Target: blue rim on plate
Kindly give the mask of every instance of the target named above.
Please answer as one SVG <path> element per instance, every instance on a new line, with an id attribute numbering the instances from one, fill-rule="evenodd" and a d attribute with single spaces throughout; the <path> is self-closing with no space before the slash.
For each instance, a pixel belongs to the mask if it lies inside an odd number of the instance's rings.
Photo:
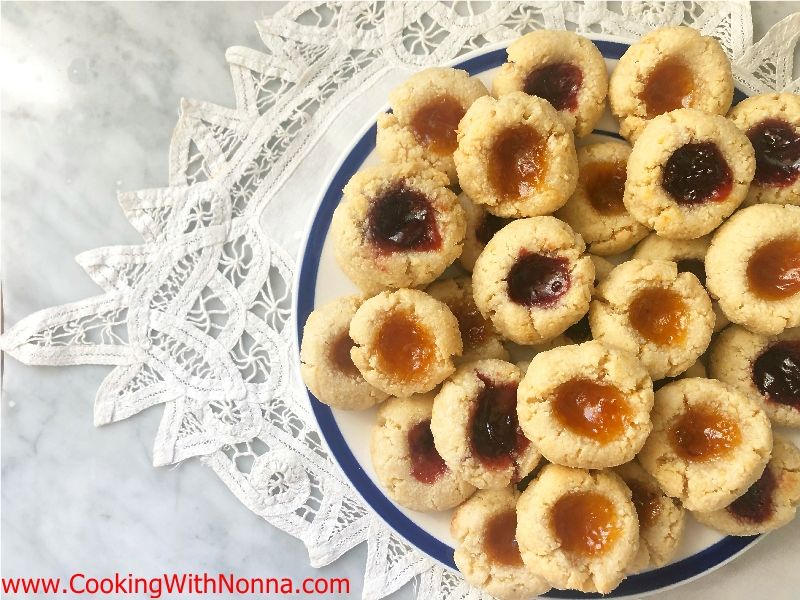
<path id="1" fill-rule="evenodd" d="M 330 407 L 318 401 L 309 391 L 311 406 L 330 451 L 355 489 L 371 507 L 390 527 L 412 545 L 448 567 L 457 571 L 453 558 L 453 549 L 421 528 L 395 506 L 365 472 L 351 451 L 338 426 Z M 303 325 L 314 308 L 316 282 L 321 254 L 334 211 L 341 198 L 341 190 L 375 147 L 376 125 L 372 124 L 340 164 L 322 199 L 309 231 L 298 277 L 296 305 L 296 327 L 299 348 L 302 339 Z M 611 593 L 606 595 L 568 591 L 551 590 L 543 596 L 554 598 L 611 598 L 640 594 L 663 589 L 696 577 L 732 558 L 757 540 L 759 536 L 745 537 L 729 536 L 691 556 L 662 568 L 628 577 Z M 455 65 L 473 75 L 499 66 L 507 60 L 505 47 L 473 57 Z M 623 43 L 610 41 L 593 40 L 605 58 L 619 59 L 629 46 Z M 735 104 L 746 96 L 737 90 L 734 99 Z M 596 132 L 619 139 L 619 134 L 603 131 Z"/>

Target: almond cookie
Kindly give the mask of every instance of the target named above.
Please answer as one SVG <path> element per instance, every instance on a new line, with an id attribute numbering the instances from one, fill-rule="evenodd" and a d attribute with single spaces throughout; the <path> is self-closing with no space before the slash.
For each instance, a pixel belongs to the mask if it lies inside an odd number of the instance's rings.
<path id="1" fill-rule="evenodd" d="M 546 459 L 553 463 L 574 467 L 596 469 L 619 465 L 632 460 L 642 447 L 651 430 L 650 411 L 653 405 L 652 382 L 646 370 L 632 355 L 594 341 L 561 347 L 535 355 L 519 388 L 517 410 L 522 431 L 531 440 Z"/>
<path id="2" fill-rule="evenodd" d="M 385 400 L 389 395 L 367 383 L 353 362 L 351 355 L 353 342 L 349 335 L 350 323 L 362 301 L 359 296 L 349 296 L 340 298 L 314 310 L 309 316 L 305 324 L 300 352 L 301 372 L 304 382 L 317 399 L 332 407 L 347 410 L 360 410 L 368 408 Z"/>
<path id="3" fill-rule="evenodd" d="M 788 93 L 758 95 L 745 99 L 731 110 L 728 116 L 741 130 L 745 132 L 755 150 L 756 171 L 744 204 L 769 203 L 800 205 L 800 96 Z"/>
<path id="4" fill-rule="evenodd" d="M 651 260 L 666 260 L 676 262 L 679 273 L 689 272 L 695 275 L 704 287 L 706 286 L 705 257 L 711 242 L 711 235 L 689 240 L 674 240 L 663 238 L 654 233 L 652 233 L 638 244 L 632 258 Z M 712 305 L 715 315 L 715 323 L 714 330 L 718 332 L 730 323 L 716 302 L 712 301 Z"/>
<path id="5" fill-rule="evenodd" d="M 627 572 L 632 573 L 639 572 L 651 566 L 658 567 L 665 565 L 672 559 L 682 538 L 685 519 L 685 512 L 678 501 L 663 493 L 656 480 L 645 471 L 638 462 L 633 461 L 616 468 L 616 473 L 620 476 L 631 491 L 633 504 L 636 508 L 639 524 L 639 550 Z"/>
<path id="6" fill-rule="evenodd" d="M 715 234 L 706 256 L 707 287 L 712 296 L 718 299 L 721 308 L 729 320 L 755 332 L 771 335 L 779 333 L 785 329 L 800 326 L 800 206 L 762 204 L 752 206 L 737 212 Z"/>
<path id="7" fill-rule="evenodd" d="M 473 202 L 484 205 L 489 212 L 504 217 L 538 216 L 551 213 L 563 205 L 575 189 L 578 168 L 572 133 L 547 101 L 520 92 L 513 92 L 497 99 L 487 96 L 478 99 L 469 109 L 459 125 L 458 144 L 454 157 L 460 185 Z"/>
<path id="8" fill-rule="evenodd" d="M 458 196 L 466 217 L 466 232 L 463 245 L 463 251 L 459 258 L 459 262 L 466 270 L 471 272 L 477 259 L 489 241 L 499 230 L 512 221 L 511 218 L 500 217 L 490 213 L 481 205 L 473 203 L 466 194 L 462 193 Z"/>
<path id="9" fill-rule="evenodd" d="M 519 429 L 517 414 L 517 388 L 522 375 L 514 364 L 491 359 L 468 363 L 459 368 L 453 376 L 445 382 L 435 399 L 431 427 L 437 449 L 450 469 L 478 488 L 502 488 L 519 481 L 538 464 L 541 455 Z"/>
<path id="10" fill-rule="evenodd" d="M 546 592 L 551 588 L 544 579 L 530 572 L 523 563 L 516 539 L 517 518 L 516 505 L 519 493 L 512 487 L 493 490 L 480 490 L 454 511 L 450 526 L 451 532 L 456 541 L 454 561 L 467 582 L 485 591 L 497 600 L 528 600 Z"/>
<path id="11" fill-rule="evenodd" d="M 621 58 L 610 78 L 609 99 L 613 114 L 620 119 L 620 135 L 634 142 L 650 119 L 669 111 L 681 108 L 692 108 L 709 113 L 724 115 L 731 106 L 734 88 L 730 62 L 720 44 L 713 38 L 700 35 L 696 30 L 683 26 L 657 29 L 630 46 Z"/>
<path id="12" fill-rule="evenodd" d="M 581 319 L 569 327 L 563 334 L 571 341 L 567 343 L 582 343 L 592 339 L 587 310 Z M 595 286 L 603 279 L 617 266 L 601 256 L 589 255 L 595 267 L 595 275 L 594 282 Z"/>
<path id="13" fill-rule="evenodd" d="M 720 334 L 711 347 L 709 366 L 711 376 L 735 387 L 761 404 L 774 424 L 800 428 L 800 328 L 790 329 L 777 336 L 766 336 L 750 332 L 738 326 L 731 326 Z"/>
<path id="14" fill-rule="evenodd" d="M 679 273 L 675 263 L 668 261 L 633 259 L 616 267 L 596 288 L 589 312 L 589 321 L 593 338 L 628 351 L 637 356 L 648 370 L 653 380 L 677 375 L 689 368 L 705 351 L 709 344 L 714 326 L 714 316 L 710 298 L 696 276 L 689 272 Z"/>
<path id="15" fill-rule="evenodd" d="M 401 85 L 388 94 L 392 112 L 380 115 L 377 121 L 377 132 L 376 149 L 382 160 L 390 163 L 423 162 L 447 174 L 451 182 L 455 183 L 457 178 L 452 155 L 457 146 L 457 131 L 459 122 L 475 100 L 489 92 L 480 80 L 470 76 L 466 71 L 447 67 L 432 67 L 414 74 Z"/>
<path id="16" fill-rule="evenodd" d="M 484 317 L 490 318 L 499 332 L 506 338 L 520 344 L 535 344 L 544 342 L 562 333 L 586 312 L 591 296 L 594 274 L 594 266 L 590 258 L 583 254 L 585 247 L 581 237 L 575 234 L 568 225 L 553 217 L 535 217 L 511 222 L 498 232 L 489 242 L 475 264 L 473 275 L 473 288 L 476 304 Z"/>
<path id="17" fill-rule="evenodd" d="M 548 464 L 522 494 L 517 503 L 517 539 L 524 563 L 530 570 L 546 579 L 553 587 L 606 594 L 613 590 L 625 577 L 627 566 L 637 553 L 639 533 L 638 521 L 630 491 L 619 476 L 609 471 L 589 471 Z"/>
<path id="18" fill-rule="evenodd" d="M 640 463 L 659 483 L 665 493 L 679 499 L 688 510 L 705 512 L 721 509 L 741 495 L 760 477 L 769 458 L 772 447 L 772 434 L 769 420 L 759 404 L 733 387 L 713 379 L 690 378 L 675 381 L 656 392 L 654 408 L 652 414 L 653 430 L 639 456 Z"/>
<path id="19" fill-rule="evenodd" d="M 634 219 L 627 211 L 623 203 L 627 161 L 630 153 L 630 145 L 616 141 L 591 144 L 577 149 L 579 169 L 578 183 L 574 193 L 564 206 L 554 215 L 566 222 L 582 236 L 590 252 L 599 255 L 617 254 L 628 250 L 649 233 L 649 229 Z"/>
<path id="20" fill-rule="evenodd" d="M 460 255 L 466 226 L 464 214 L 455 194 L 447 188 L 448 179 L 442 172 L 431 169 L 419 170 L 419 166 L 404 164 L 400 165 L 382 165 L 366 168 L 355 174 L 344 188 L 343 200 L 335 210 L 332 221 L 335 255 L 338 263 L 347 276 L 366 293 L 372 294 L 387 288 L 416 287 L 426 285 L 435 279 Z"/>
<path id="21" fill-rule="evenodd" d="M 404 396 L 430 391 L 455 371 L 453 357 L 462 354 L 462 343 L 457 319 L 445 304 L 418 290 L 403 289 L 392 292 L 384 292 L 365 301 L 356 312 L 351 322 L 349 334 L 355 344 L 350 353 L 355 365 L 370 384 L 391 395 Z"/>
<path id="22" fill-rule="evenodd" d="M 666 377 L 653 382 L 653 387 L 654 391 L 657 391 L 666 385 L 679 379 L 688 378 L 708 378 L 708 373 L 703 360 L 703 356 L 687 369 L 676 377 Z"/>
<path id="23" fill-rule="evenodd" d="M 604 58 L 595 45 L 588 39 L 573 32 L 540 30 L 528 33 L 508 46 L 508 62 L 503 65 L 493 82 L 492 93 L 497 97 L 517 91 L 544 99 L 552 105 L 579 138 L 592 132 L 604 109 L 608 86 L 608 76 Z"/>
<path id="24" fill-rule="evenodd" d="M 460 504 L 474 493 L 475 488 L 449 469 L 437 452 L 433 442 L 430 426 L 433 394 L 421 394 L 406 398 L 391 398 L 380 406 L 372 434 L 370 450 L 373 466 L 378 479 L 392 500 L 409 509 L 426 512 L 446 510 Z"/>
<path id="25" fill-rule="evenodd" d="M 741 536 L 749 536 L 768 532 L 783 526 L 794 519 L 797 505 L 800 501 L 800 451 L 790 442 L 776 433 L 771 457 L 761 476 L 745 493 L 723 509 L 711 512 L 696 512 L 692 515 L 701 523 L 728 535 Z"/>
<path id="26" fill-rule="evenodd" d="M 690 109 L 680 109 L 653 118 L 636 141 L 629 158 L 623 203 L 633 217 L 663 237 L 673 239 L 692 239 L 708 234 L 719 226 L 744 200 L 755 171 L 754 151 L 747 137 L 726 118 Z"/>

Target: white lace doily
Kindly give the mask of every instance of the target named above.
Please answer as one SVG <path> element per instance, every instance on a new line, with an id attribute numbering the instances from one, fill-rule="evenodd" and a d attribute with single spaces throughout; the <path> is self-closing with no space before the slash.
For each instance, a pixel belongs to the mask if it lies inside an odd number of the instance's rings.
<path id="1" fill-rule="evenodd" d="M 3 349 L 25 363 L 56 365 L 99 364 L 115 366 L 97 392 L 93 415 L 97 426 L 122 420 L 158 403 L 164 410 L 153 451 L 154 465 L 164 465 L 200 456 L 251 511 L 305 543 L 313 567 L 328 564 L 359 543 L 369 544 L 363 597 L 380 599 L 419 575 L 418 598 L 481 598 L 462 579 L 399 539 L 356 495 L 323 448 L 292 360 L 296 336 L 290 324 L 291 290 L 300 228 L 284 225 L 306 221 L 325 178 L 355 134 L 385 101 L 387 91 L 412 70 L 449 62 L 478 49 L 539 28 L 568 29 L 636 38 L 659 25 L 689 24 L 719 39 L 733 62 L 737 85 L 752 94 L 781 89 L 800 93 L 800 80 L 791 81 L 793 51 L 800 33 L 800 13 L 784 19 L 754 44 L 748 3 L 621 3 L 614 11 L 603 3 L 511 2 L 291 3 L 271 19 L 257 23 L 266 51 L 235 47 L 227 52 L 237 102 L 235 109 L 186 99 L 169 148 L 170 187 L 119 194 L 122 210 L 144 239 L 143 245 L 100 248 L 80 254 L 76 259 L 103 291 L 99 296 L 38 312 L 19 322 L 0 339 Z"/>

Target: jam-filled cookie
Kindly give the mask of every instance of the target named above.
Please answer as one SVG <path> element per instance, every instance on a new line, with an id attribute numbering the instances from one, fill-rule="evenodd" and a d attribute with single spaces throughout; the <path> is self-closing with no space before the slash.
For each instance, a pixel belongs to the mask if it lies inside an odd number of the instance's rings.
<path id="1" fill-rule="evenodd" d="M 733 387 L 713 379 L 690 378 L 673 382 L 656 392 L 654 408 L 652 414 L 653 430 L 639 456 L 640 463 L 659 483 L 665 493 L 681 500 L 685 508 L 694 511 L 713 511 L 724 507 L 741 495 L 760 477 L 769 458 L 772 447 L 772 434 L 769 419 L 758 403 Z"/>
<path id="2" fill-rule="evenodd" d="M 568 225 L 553 217 L 534 217 L 514 221 L 503 228 L 491 239 L 475 264 L 473 275 L 473 288 L 476 304 L 483 315 L 491 320 L 504 337 L 520 344 L 535 344 L 544 342 L 562 333 L 586 313 L 590 300 L 594 276 L 594 264 L 584 252 L 585 246 L 580 236 L 574 233 Z"/>
<path id="3" fill-rule="evenodd" d="M 696 520 L 725 534 L 739 536 L 749 536 L 768 532 L 783 526 L 794 519 L 797 506 L 800 502 L 800 450 L 789 441 L 776 434 L 770 460 L 759 479 L 749 487 L 747 491 L 723 509 L 710 512 L 698 512 L 692 513 Z"/>
<path id="4" fill-rule="evenodd" d="M 370 385 L 363 377 L 351 358 L 352 340 L 349 335 L 350 323 L 362 301 L 359 296 L 347 296 L 333 301 L 313 311 L 309 316 L 305 324 L 300 352 L 301 372 L 304 382 L 312 393 L 322 402 L 336 408 L 348 410 L 366 409 L 385 400 L 389 395 Z"/>
<path id="5" fill-rule="evenodd" d="M 681 108 L 691 108 L 723 116 L 731 106 L 734 86 L 730 62 L 720 44 L 713 38 L 700 35 L 696 30 L 683 26 L 658 29 L 643 37 L 625 52 L 611 76 L 609 87 L 609 99 L 612 111 L 620 120 L 620 135 L 634 142 L 650 119 L 667 112 Z"/>
<path id="6" fill-rule="evenodd" d="M 731 326 L 720 334 L 711 347 L 709 366 L 711 376 L 733 386 L 762 404 L 774 424 L 800 428 L 800 328 L 790 329 L 777 336 L 766 336 L 754 333 L 738 326 Z"/>
<path id="7" fill-rule="evenodd" d="M 744 204 L 769 203 L 800 205 L 800 95 L 787 93 L 778 93 L 755 96 L 745 99 L 731 110 L 728 116 L 748 137 L 755 150 L 756 171 Z"/>
<path id="8" fill-rule="evenodd" d="M 587 471 L 550 464 L 546 466 L 522 494 L 517 503 L 517 539 L 523 560 L 529 569 L 545 578 L 553 587 L 591 592 L 609 593 L 622 581 L 638 547 L 639 530 L 636 510 L 631 500 L 631 493 L 620 477 L 610 471 Z"/>
<path id="9" fill-rule="evenodd" d="M 705 257 L 711 242 L 711 236 L 704 236 L 699 238 L 687 240 L 676 240 L 664 238 L 652 233 L 637 245 L 633 255 L 634 259 L 657 260 L 666 260 L 676 262 L 679 272 L 689 272 L 695 275 L 703 286 L 706 286 Z M 715 317 L 714 331 L 720 331 L 730 323 L 716 302 L 712 301 Z"/>
<path id="10" fill-rule="evenodd" d="M 459 368 L 453 376 L 445 382 L 435 399 L 431 427 L 437 449 L 450 468 L 477 488 L 502 488 L 519 481 L 538 464 L 541 455 L 519 429 L 517 414 L 517 390 L 521 376 L 520 370 L 512 363 L 491 359 L 466 364 Z"/>
<path id="11" fill-rule="evenodd" d="M 556 215 L 567 223 L 582 236 L 590 252 L 599 255 L 614 255 L 628 250 L 648 234 L 650 230 L 633 218 L 628 212 L 623 203 L 627 161 L 631 150 L 627 144 L 619 142 L 601 142 L 581 147 L 577 151 L 579 170 L 578 184 L 572 196 Z"/>
<path id="12" fill-rule="evenodd" d="M 520 493 L 512 487 L 490 490 L 480 490 L 455 510 L 450 524 L 451 533 L 456 542 L 454 561 L 467 582 L 483 590 L 498 600 L 528 600 L 550 590 L 547 581 L 528 570 L 523 563 L 516 539 L 517 520 L 516 505 Z"/>
<path id="13" fill-rule="evenodd" d="M 541 30 L 528 33 L 508 46 L 508 62 L 503 65 L 493 82 L 492 93 L 498 97 L 511 92 L 521 91 L 548 101 L 559 113 L 579 137 L 590 134 L 604 110 L 608 86 L 608 77 L 605 62 L 601 53 L 589 39 L 569 31 L 547 31 Z"/>
<path id="14" fill-rule="evenodd" d="M 578 168 L 572 133 L 547 101 L 519 92 L 513 92 L 497 99 L 487 96 L 478 99 L 469 109 L 459 126 L 459 142 L 454 157 L 460 185 L 473 202 L 484 205 L 488 211 L 498 216 L 511 217 L 537 216 L 551 213 L 563 205 L 575 189 Z"/>
<path id="15" fill-rule="evenodd" d="M 466 194 L 462 193 L 459 198 L 466 217 L 466 232 L 463 245 L 463 251 L 459 258 L 459 262 L 466 270 L 471 272 L 477 259 L 489 241 L 495 234 L 512 220 L 511 218 L 501 217 L 494 215 L 486 210 L 484 206 L 472 202 Z"/>
<path id="16" fill-rule="evenodd" d="M 730 321 L 757 332 L 770 335 L 800 325 L 800 206 L 767 204 L 759 204 L 738 211 L 715 233 L 706 257 L 707 286 Z"/>
<path id="17" fill-rule="evenodd" d="M 343 199 L 334 212 L 332 223 L 335 256 L 344 273 L 363 291 L 370 294 L 388 288 L 414 287 L 423 286 L 433 281 L 460 255 L 466 227 L 464 214 L 455 194 L 447 188 L 448 178 L 441 172 L 430 168 L 419 170 L 419 166 L 408 163 L 400 165 L 381 165 L 364 169 L 355 174 L 344 188 Z"/>
<path id="18" fill-rule="evenodd" d="M 457 319 L 445 304 L 418 290 L 402 289 L 392 292 L 384 292 L 365 301 L 358 309 L 352 319 L 349 332 L 354 344 L 350 354 L 355 365 L 370 384 L 391 395 L 404 396 L 430 391 L 456 370 L 452 359 L 462 353 L 462 343 Z"/>
<path id="19" fill-rule="evenodd" d="M 706 367 L 703 361 L 704 357 L 701 357 L 687 369 L 678 375 L 673 377 L 666 377 L 653 382 L 653 387 L 654 391 L 657 391 L 666 385 L 679 379 L 690 378 L 708 378 L 708 373 Z"/>
<path id="20" fill-rule="evenodd" d="M 620 476 L 631 491 L 633 504 L 636 508 L 639 524 L 639 551 L 627 571 L 634 574 L 651 566 L 659 567 L 668 563 L 673 557 L 682 537 L 685 518 L 685 512 L 679 502 L 665 494 L 659 486 L 657 481 L 651 476 L 634 460 L 615 469 L 616 473 Z"/>
<path id="21" fill-rule="evenodd" d="M 432 67 L 414 74 L 401 85 L 388 94 L 392 112 L 380 115 L 377 121 L 377 137 L 376 148 L 379 155 L 385 162 L 398 163 L 421 161 L 447 174 L 454 184 L 457 180 L 452 154 L 457 146 L 457 131 L 460 120 L 475 100 L 489 92 L 480 80 L 470 76 L 466 71 L 447 67 Z"/>
<path id="22" fill-rule="evenodd" d="M 634 356 L 596 341 L 560 347 L 534 356 L 519 389 L 517 410 L 522 431 L 531 440 L 546 459 L 553 463 L 574 467 L 596 469 L 619 465 L 632 460 L 642 447 L 651 429 L 650 414 L 653 404 L 652 382 L 646 370 Z"/>
<path id="23" fill-rule="evenodd" d="M 716 228 L 739 207 L 746 195 L 755 170 L 754 150 L 745 134 L 724 117 L 690 109 L 680 109 L 659 116 L 650 121 L 635 143 L 629 159 L 623 203 L 634 219 L 655 230 L 661 237 L 673 239 L 692 239 L 708 234 Z"/>
<path id="24" fill-rule="evenodd" d="M 430 426 L 433 394 L 421 394 L 406 398 L 391 398 L 380 406 L 372 434 L 370 450 L 373 466 L 378 479 L 391 498 L 399 504 L 409 509 L 426 512 L 445 510 L 460 504 L 474 493 L 475 488 L 449 469 L 435 448 Z"/>
<path id="25" fill-rule="evenodd" d="M 715 320 L 709 296 L 695 275 L 689 272 L 679 273 L 675 262 L 633 259 L 618 266 L 597 286 L 589 313 L 589 321 L 593 338 L 631 352 L 641 360 L 654 380 L 677 375 L 689 368 L 705 351 L 711 339 Z"/>

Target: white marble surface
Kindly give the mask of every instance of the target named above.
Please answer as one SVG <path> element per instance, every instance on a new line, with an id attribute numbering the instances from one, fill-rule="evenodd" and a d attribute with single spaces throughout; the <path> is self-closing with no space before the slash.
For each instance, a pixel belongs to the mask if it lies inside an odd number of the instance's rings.
<path id="1" fill-rule="evenodd" d="M 139 241 L 115 202 L 115 191 L 165 185 L 168 142 L 182 95 L 230 105 L 233 97 L 223 52 L 229 45 L 261 46 L 252 21 L 276 11 L 280 3 L 38 4 L 3 2 L 0 65 L 2 76 L 2 268 L 5 323 L 13 323 L 34 310 L 84 297 L 98 292 L 71 257 L 95 246 Z M 239 504 L 212 472 L 193 460 L 175 469 L 152 469 L 150 451 L 159 416 L 157 408 L 109 428 L 92 427 L 92 400 L 107 367 L 31 368 L 9 359 L 4 364 L 2 414 L 2 576 L 67 576 L 76 570 L 102 576 L 116 572 L 153 575 L 168 571 L 233 571 L 241 575 L 350 577 L 354 596 L 359 596 L 366 552 L 362 545 L 326 569 L 311 570 L 302 544 L 268 525 Z M 794 598 L 800 574 L 794 565 L 800 550 L 800 521 L 774 534 L 732 564 L 700 580 L 659 597 L 674 599 Z M 754 7 L 754 32 L 757 38 L 773 23 L 800 8 L 800 3 L 760 3 Z M 396 596 L 411 598 L 409 586 Z"/>

